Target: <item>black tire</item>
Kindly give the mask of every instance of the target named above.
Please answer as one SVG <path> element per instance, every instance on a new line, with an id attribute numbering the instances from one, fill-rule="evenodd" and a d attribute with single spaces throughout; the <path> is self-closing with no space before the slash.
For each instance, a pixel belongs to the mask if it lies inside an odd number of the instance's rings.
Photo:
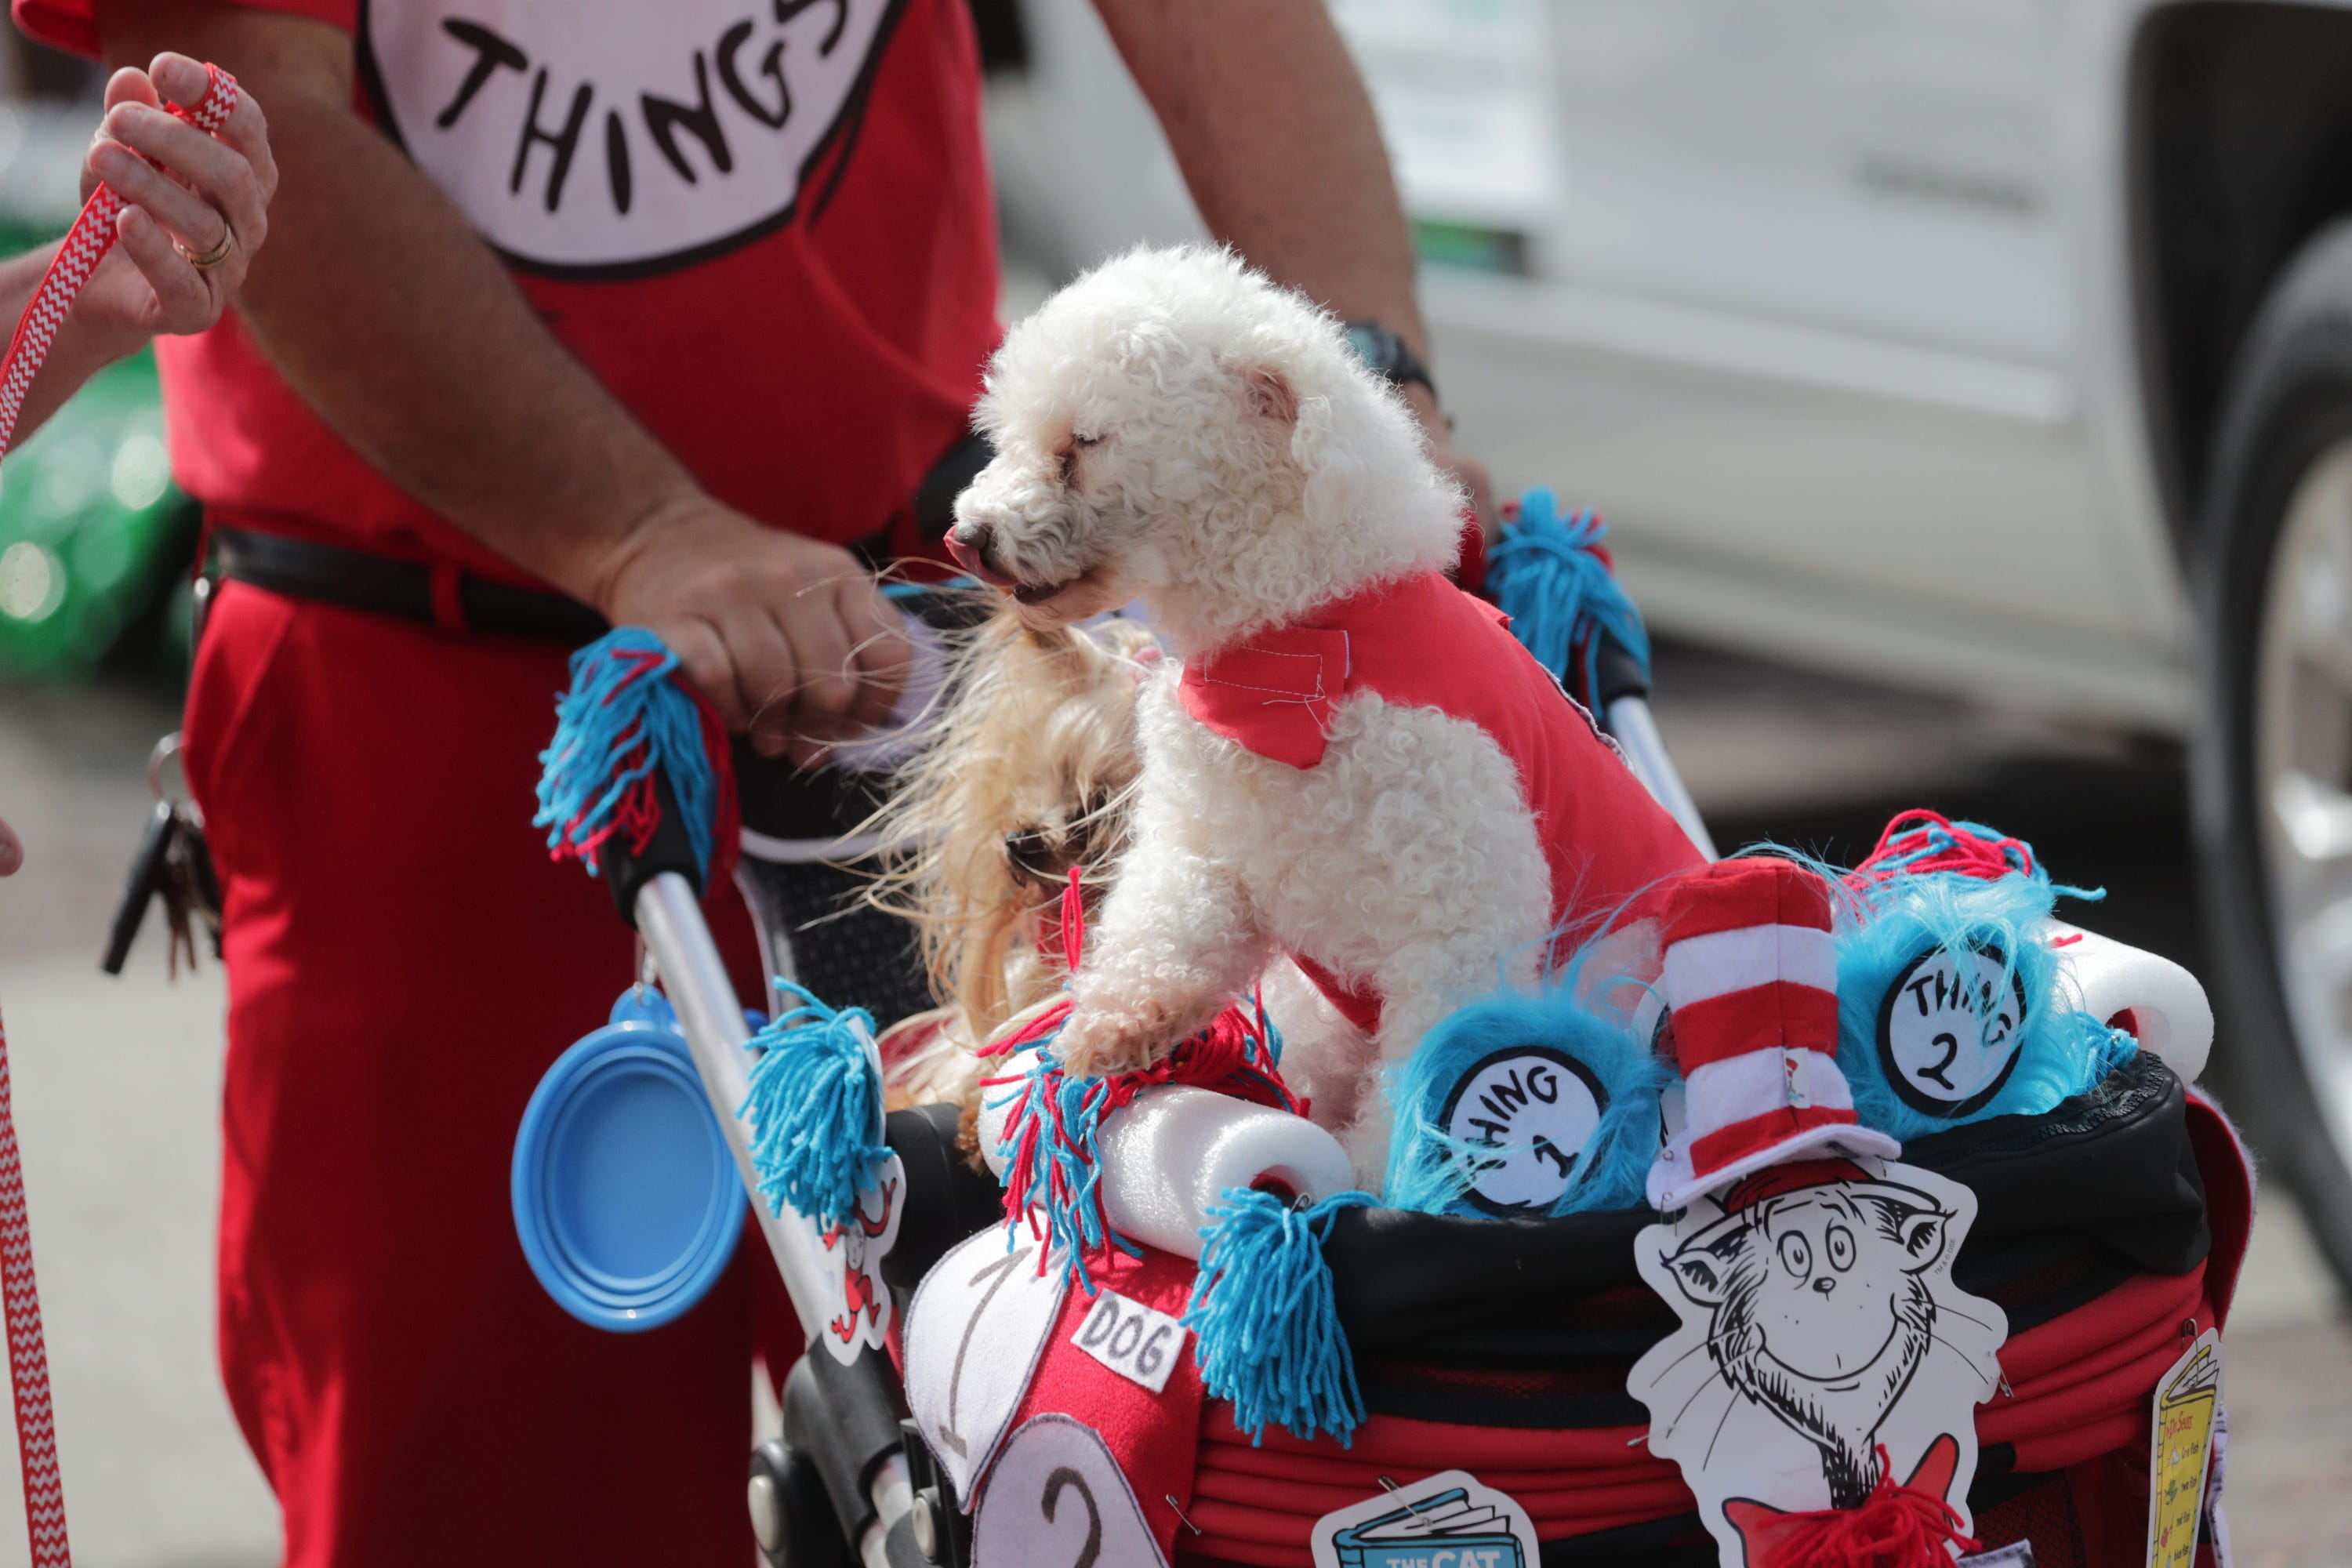
<path id="1" fill-rule="evenodd" d="M 2291 502 L 2315 466 L 2352 442 L 2352 221 L 2338 221 L 2307 243 L 2273 290 L 2237 357 L 2225 399 L 2200 527 L 2199 587 L 2204 636 L 2204 721 L 2191 750 L 2192 814 L 2217 1015 L 2216 1066 L 2274 1173 L 2284 1175 L 2298 1196 L 2315 1239 L 2339 1279 L 2352 1288 L 2352 1141 L 2316 1107 L 2314 1079 L 2294 1030 L 2273 866 L 2265 844 L 2259 750 L 2263 628 L 2272 613 L 2270 575 Z"/>

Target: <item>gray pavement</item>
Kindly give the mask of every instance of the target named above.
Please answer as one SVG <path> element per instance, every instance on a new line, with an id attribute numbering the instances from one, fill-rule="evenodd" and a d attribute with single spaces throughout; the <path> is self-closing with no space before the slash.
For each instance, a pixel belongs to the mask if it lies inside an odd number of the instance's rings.
<path id="1" fill-rule="evenodd" d="M 78 1561 L 89 1568 L 261 1568 L 278 1558 L 269 1496 L 240 1440 L 214 1374 L 210 1285 L 223 989 L 216 967 L 168 984 L 155 931 L 148 931 L 122 981 L 95 973 L 98 940 L 147 800 L 142 767 L 150 741 L 173 721 L 169 703 L 136 687 L 0 690 L 0 807 L 28 841 L 26 870 L 0 888 L 0 980 L 51 1348 L 61 1450 Z M 2196 963 L 2178 759 L 2159 752 L 1990 720 L 1968 710 L 1670 647 L 1661 658 L 1661 720 L 1698 798 L 1726 845 L 1768 835 L 1853 857 L 1895 807 L 1921 803 L 1972 813 L 2029 837 L 2064 879 L 2108 882 L 2116 896 L 2092 924 Z M 2230 1338 L 2231 1514 L 2244 1568 L 2335 1568 L 2352 1562 L 2352 1342 L 2337 1296 L 2284 1194 L 2265 1190 Z M 0 1564 L 20 1561 L 15 1464 L 0 1429 Z"/>

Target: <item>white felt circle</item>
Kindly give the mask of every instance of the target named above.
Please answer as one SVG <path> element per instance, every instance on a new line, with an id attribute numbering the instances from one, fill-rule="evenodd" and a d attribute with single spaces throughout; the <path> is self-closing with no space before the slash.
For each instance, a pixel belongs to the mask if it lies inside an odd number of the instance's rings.
<path id="1" fill-rule="evenodd" d="M 1594 1134 L 1605 1107 L 1605 1094 L 1589 1069 L 1559 1050 L 1525 1046 L 1499 1051 L 1475 1064 L 1450 1095 L 1441 1113 L 1440 1126 L 1460 1149 L 1473 1202 L 1492 1213 L 1542 1212 L 1564 1193 L 1580 1156 Z"/>

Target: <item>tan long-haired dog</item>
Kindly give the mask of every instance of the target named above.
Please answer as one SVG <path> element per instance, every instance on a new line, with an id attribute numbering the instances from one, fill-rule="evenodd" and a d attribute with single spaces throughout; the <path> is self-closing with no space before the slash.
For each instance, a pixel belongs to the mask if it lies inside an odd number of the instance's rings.
<path id="1" fill-rule="evenodd" d="M 913 922 L 939 1010 L 898 1025 L 883 1041 L 895 1100 L 967 1100 L 977 1068 L 971 1052 L 1018 1013 L 1055 994 L 1067 976 L 1054 927 L 1071 868 L 1080 867 L 1088 904 L 1097 900 L 1127 846 L 1129 799 L 1139 767 L 1134 720 L 1141 679 L 1157 651 L 1148 629 L 1126 620 L 1034 632 L 1002 611 L 981 627 L 958 659 L 953 697 L 926 748 L 906 765 L 876 822 L 887 841 L 904 847 L 866 895 L 872 902 Z"/>

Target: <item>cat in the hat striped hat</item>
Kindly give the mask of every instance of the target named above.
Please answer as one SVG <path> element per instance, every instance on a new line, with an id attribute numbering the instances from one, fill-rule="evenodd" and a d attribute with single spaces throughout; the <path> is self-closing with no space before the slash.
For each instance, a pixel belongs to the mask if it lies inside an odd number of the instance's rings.
<path id="1" fill-rule="evenodd" d="M 1849 1086 L 1837 1063 L 1838 1006 L 1832 889 L 1823 877 L 1792 861 L 1761 857 L 1718 861 L 1681 876 L 1660 891 L 1661 982 L 1673 1058 L 1684 1079 L 1682 1126 L 1673 1131 L 1648 1180 L 1648 1196 L 1659 1210 L 1669 1213 L 1771 1164 L 1832 1152 L 1893 1158 L 1901 1152 L 1895 1139 L 1859 1124 Z"/>

